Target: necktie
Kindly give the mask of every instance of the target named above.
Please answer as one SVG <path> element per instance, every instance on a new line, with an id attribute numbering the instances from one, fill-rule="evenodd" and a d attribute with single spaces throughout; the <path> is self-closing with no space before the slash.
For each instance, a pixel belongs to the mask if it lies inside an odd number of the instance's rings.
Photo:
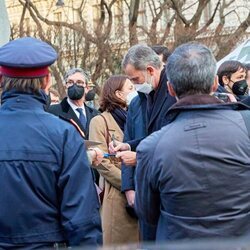
<path id="1" fill-rule="evenodd" d="M 80 114 L 79 119 L 84 129 L 86 129 L 86 125 L 87 121 L 82 109 L 83 108 L 78 108 L 76 109 L 79 113 Z"/>

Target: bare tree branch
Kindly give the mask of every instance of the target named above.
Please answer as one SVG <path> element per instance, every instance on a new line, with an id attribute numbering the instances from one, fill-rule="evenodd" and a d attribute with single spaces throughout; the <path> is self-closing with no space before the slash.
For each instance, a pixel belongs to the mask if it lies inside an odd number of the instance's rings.
<path id="1" fill-rule="evenodd" d="M 170 30 L 175 19 L 176 15 L 177 14 L 173 14 L 173 16 L 172 16 L 167 24 L 166 28 L 162 37 L 159 43 L 159 44 L 163 44 L 166 40 L 166 39 L 169 35 L 170 34 Z"/>
<path id="2" fill-rule="evenodd" d="M 24 4 L 22 14 L 20 19 L 19 32 L 21 38 L 24 34 L 24 20 L 27 7 L 27 3 L 25 3 L 25 6 Z"/>
<path id="3" fill-rule="evenodd" d="M 188 25 L 189 27 L 190 23 L 184 16 L 179 8 L 179 7 L 176 0 L 171 0 L 173 6 L 172 7 L 176 12 L 177 15 L 187 27 Z"/>
<path id="4" fill-rule="evenodd" d="M 210 0 L 200 0 L 198 6 L 198 7 L 195 14 L 194 15 L 191 19 L 190 21 L 195 28 L 196 29 L 197 29 L 202 15 L 203 11 L 208 3 L 209 3 Z"/>
<path id="5" fill-rule="evenodd" d="M 28 8 L 33 10 L 38 18 L 42 21 L 46 23 L 48 25 L 53 25 L 58 27 L 63 26 L 77 31 L 78 32 L 84 34 L 82 35 L 86 37 L 94 43 L 96 42 L 94 37 L 88 32 L 85 25 L 72 24 L 66 23 L 68 22 L 58 21 L 52 21 L 42 16 L 41 15 L 35 5 L 29 0 L 25 0 L 24 2 L 28 2 Z M 24 4 L 22 0 L 19 0 L 19 1 L 22 5 Z"/>
<path id="6" fill-rule="evenodd" d="M 227 38 L 225 42 L 224 40 L 224 44 L 220 46 L 223 46 L 223 50 L 221 50 L 219 51 L 217 56 L 218 58 L 222 58 L 222 57 L 230 52 L 231 48 L 235 46 L 237 44 L 238 40 L 234 38 L 241 37 L 243 33 L 244 34 L 246 30 L 250 25 L 250 11 L 247 17 L 239 26 L 236 30 L 229 38 L 228 40 Z M 230 46 L 227 45 L 231 44 L 230 45 Z"/>
<path id="7" fill-rule="evenodd" d="M 140 0 L 131 0 L 130 4 L 129 13 L 129 37 L 130 45 L 134 45 L 134 44 L 138 43 L 137 30 L 136 31 L 137 26 L 137 22 L 138 12 L 139 8 Z"/>
<path id="8" fill-rule="evenodd" d="M 220 4 L 221 0 L 219 0 L 217 3 L 212 15 L 208 21 L 207 21 L 205 25 L 196 32 L 196 36 L 198 36 L 206 31 L 209 26 L 213 23 L 217 10 L 218 11 Z"/>

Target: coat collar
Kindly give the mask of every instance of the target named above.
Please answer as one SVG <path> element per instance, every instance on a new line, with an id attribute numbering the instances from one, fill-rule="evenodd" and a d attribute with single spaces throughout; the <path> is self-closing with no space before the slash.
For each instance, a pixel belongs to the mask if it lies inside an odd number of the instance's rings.
<path id="1" fill-rule="evenodd" d="M 209 95 L 201 94 L 197 94 L 199 95 L 192 95 L 184 97 L 179 100 L 169 109 L 167 113 L 166 118 L 167 121 L 165 125 L 172 122 L 178 115 L 180 113 L 184 111 L 201 110 L 214 110 L 218 109 L 231 110 L 249 110 L 250 108 L 250 107 L 240 102 L 232 103 L 225 103 L 213 96 Z"/>
<path id="2" fill-rule="evenodd" d="M 173 109 L 185 106 L 194 105 L 214 104 L 223 104 L 223 102 L 217 98 L 213 96 L 204 94 L 198 94 L 196 95 L 192 95 L 186 96 L 178 100 L 171 108 L 172 109 Z"/>
<path id="3" fill-rule="evenodd" d="M 167 82 L 167 78 L 165 72 L 165 66 L 161 72 L 159 83 L 159 84 L 156 90 L 153 90 L 149 93 L 147 103 L 147 109 L 148 127 L 149 127 L 155 119 L 160 111 L 162 107 L 168 96 Z"/>
<path id="4" fill-rule="evenodd" d="M 0 107 L 3 109 L 23 109 L 44 110 L 48 100 L 48 97 L 43 90 L 40 90 L 38 94 L 31 93 L 25 92 L 21 92 L 14 89 L 11 90 L 3 92 L 1 102 L 2 106 Z"/>

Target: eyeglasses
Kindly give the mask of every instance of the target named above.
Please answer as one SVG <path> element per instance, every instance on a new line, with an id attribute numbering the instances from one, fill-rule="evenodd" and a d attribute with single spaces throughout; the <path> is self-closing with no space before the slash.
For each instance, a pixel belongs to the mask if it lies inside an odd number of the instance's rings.
<path id="1" fill-rule="evenodd" d="M 70 80 L 65 83 L 69 86 L 69 87 L 74 85 L 75 84 L 78 86 L 86 87 L 86 83 L 84 81 L 78 80 L 76 81 Z"/>

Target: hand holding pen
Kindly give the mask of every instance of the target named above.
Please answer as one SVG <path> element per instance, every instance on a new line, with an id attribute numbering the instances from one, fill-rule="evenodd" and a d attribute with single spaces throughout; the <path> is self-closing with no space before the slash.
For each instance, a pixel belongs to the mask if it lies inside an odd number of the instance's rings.
<path id="1" fill-rule="evenodd" d="M 111 154 L 115 154 L 116 152 L 130 150 L 130 148 L 129 144 L 120 142 L 116 140 L 115 139 L 114 135 L 113 133 L 111 138 L 112 140 L 109 144 L 109 153 Z"/>

